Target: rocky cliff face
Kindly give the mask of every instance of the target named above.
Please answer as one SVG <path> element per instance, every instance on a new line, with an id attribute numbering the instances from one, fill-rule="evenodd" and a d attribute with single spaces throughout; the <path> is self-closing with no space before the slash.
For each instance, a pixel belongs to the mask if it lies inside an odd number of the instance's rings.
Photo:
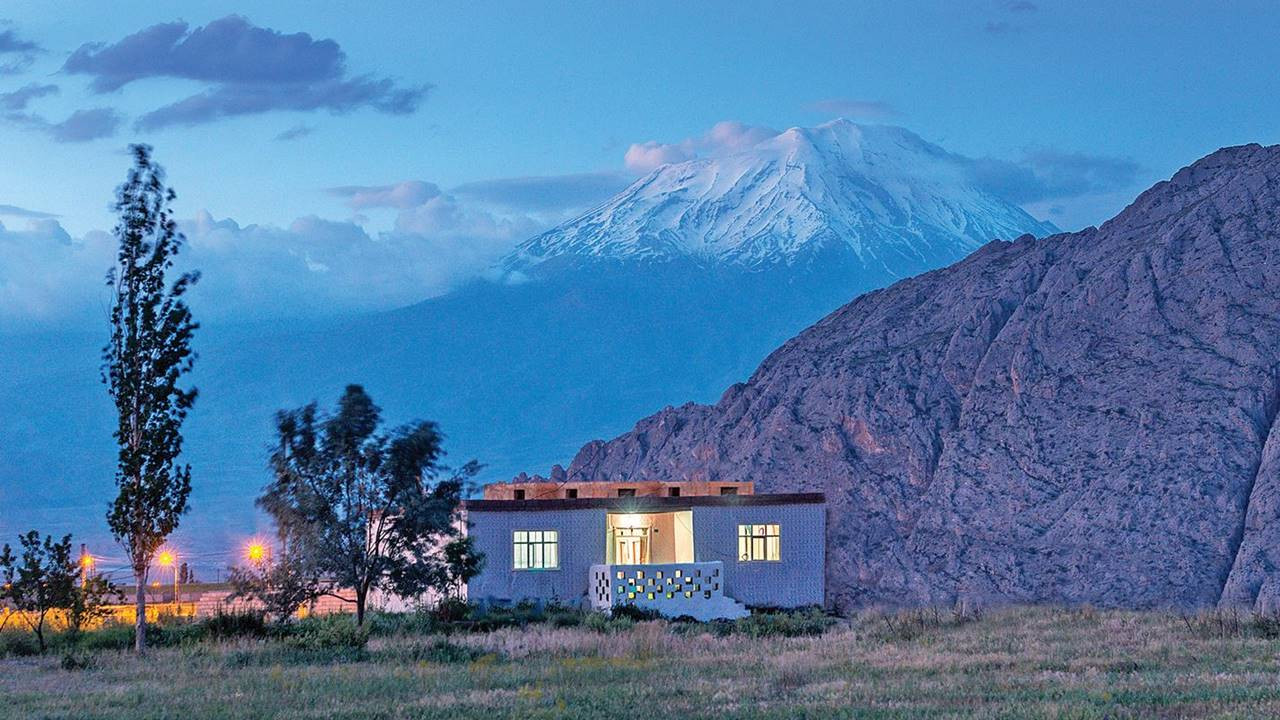
<path id="1" fill-rule="evenodd" d="M 1280 605 L 1280 353 L 1280 146 L 1221 149 L 1154 187 L 1098 230 L 988 244 L 958 264 L 861 296 L 783 345 L 744 383 L 729 388 L 717 404 L 667 408 L 612 441 L 587 444 L 568 468 L 568 479 L 703 478 L 755 481 L 760 492 L 824 490 L 829 502 L 828 594 L 836 606 L 976 602 L 1076 602 L 1136 606 Z"/>

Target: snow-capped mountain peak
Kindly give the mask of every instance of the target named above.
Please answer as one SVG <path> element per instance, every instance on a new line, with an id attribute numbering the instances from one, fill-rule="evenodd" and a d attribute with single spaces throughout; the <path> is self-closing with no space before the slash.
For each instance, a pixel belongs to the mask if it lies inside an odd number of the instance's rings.
<path id="1" fill-rule="evenodd" d="M 659 167 L 601 205 L 522 244 L 501 263 L 505 270 L 525 271 L 556 257 L 572 262 L 596 259 L 664 261 L 685 258 L 704 264 L 727 264 L 751 269 L 796 264 L 835 251 L 870 271 L 900 278 L 956 261 L 991 239 L 1054 233 L 1057 229 L 977 187 L 967 162 L 903 128 L 881 125 L 860 125 L 841 118 L 812 128 L 792 128 L 746 149 L 727 156 L 702 158 Z"/>

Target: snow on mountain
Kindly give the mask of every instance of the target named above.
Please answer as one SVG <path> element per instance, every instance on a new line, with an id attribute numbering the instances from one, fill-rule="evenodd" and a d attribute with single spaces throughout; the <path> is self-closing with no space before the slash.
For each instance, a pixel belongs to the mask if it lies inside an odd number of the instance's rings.
<path id="1" fill-rule="evenodd" d="M 523 243 L 500 264 L 505 271 L 527 271 L 552 258 L 663 261 L 685 258 L 704 264 L 725 264 L 751 269 L 802 263 L 833 251 L 850 255 L 856 267 L 897 279 L 958 260 L 992 239 L 1010 239 L 1026 233 L 1044 237 L 1057 229 L 983 190 L 974 182 L 968 160 L 947 151 L 900 127 L 856 124 L 842 118 L 813 128 L 793 128 L 730 156 L 698 159 L 660 167 L 599 207 Z"/>

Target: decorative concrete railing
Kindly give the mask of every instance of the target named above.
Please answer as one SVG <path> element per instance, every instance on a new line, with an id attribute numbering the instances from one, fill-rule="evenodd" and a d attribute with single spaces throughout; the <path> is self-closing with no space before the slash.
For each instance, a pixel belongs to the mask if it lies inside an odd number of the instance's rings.
<path id="1" fill-rule="evenodd" d="M 593 565 L 591 569 L 591 583 L 589 591 L 593 609 L 607 611 L 620 605 L 628 604 L 656 610 L 669 617 L 688 615 L 700 620 L 741 617 L 747 613 L 744 607 L 724 594 L 724 574 L 722 561 L 709 562 L 633 565 Z"/>

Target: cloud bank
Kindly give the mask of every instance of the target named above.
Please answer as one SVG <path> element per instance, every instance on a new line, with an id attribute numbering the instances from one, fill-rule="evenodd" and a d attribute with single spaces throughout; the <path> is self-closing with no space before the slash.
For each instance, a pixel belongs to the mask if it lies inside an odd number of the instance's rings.
<path id="1" fill-rule="evenodd" d="M 34 61 L 37 55 L 43 52 L 42 48 L 35 43 L 22 38 L 12 29 L 0 30 L 0 75 L 12 75 L 21 73 L 26 71 Z"/>
<path id="2" fill-rule="evenodd" d="M 45 133 L 56 142 L 73 143 L 86 142 L 98 139 L 114 137 L 125 118 L 113 108 L 89 108 L 75 111 L 64 120 L 57 122 L 50 121 L 37 114 L 21 112 L 8 112 L 3 119 L 21 128 Z"/>
<path id="3" fill-rule="evenodd" d="M 366 75 L 350 76 L 346 66 L 346 55 L 334 39 L 316 39 L 304 32 L 288 34 L 254 25 L 243 16 L 231 15 L 194 29 L 182 21 L 152 25 L 113 43 L 89 43 L 75 50 L 63 65 L 63 72 L 90 76 L 90 88 L 97 93 L 110 93 L 142 79 L 171 78 L 208 83 L 209 88 L 144 114 L 137 122 L 138 129 L 148 130 L 204 124 L 224 118 L 278 111 L 326 111 L 338 115 L 365 108 L 388 114 L 401 115 L 415 112 L 430 86 L 402 87 L 390 79 Z"/>
<path id="4" fill-rule="evenodd" d="M 59 89 L 56 85 L 32 83 L 12 92 L 0 93 L 0 111 L 11 112 L 18 112 L 25 111 L 30 102 L 39 98 L 59 93 Z"/>

